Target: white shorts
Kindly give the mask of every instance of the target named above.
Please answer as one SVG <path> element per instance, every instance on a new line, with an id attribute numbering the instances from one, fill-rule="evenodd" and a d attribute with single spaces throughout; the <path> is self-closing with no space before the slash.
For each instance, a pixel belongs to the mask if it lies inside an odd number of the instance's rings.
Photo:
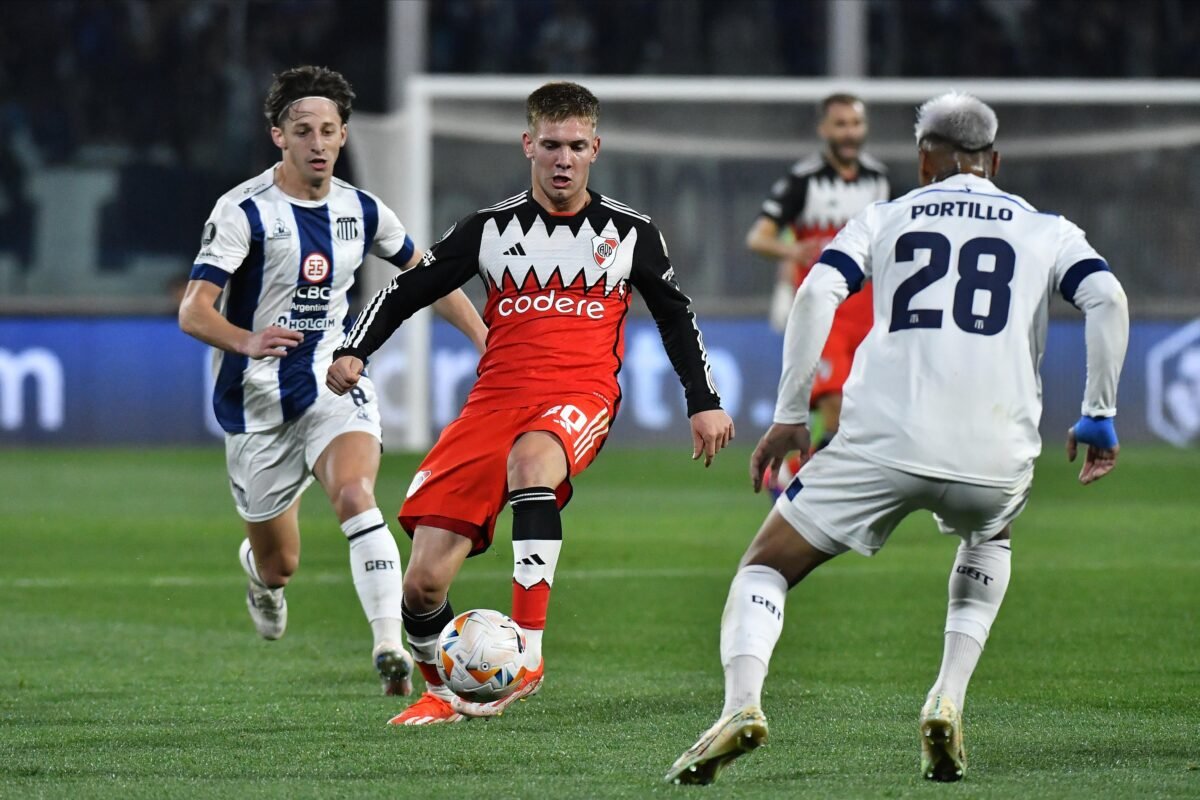
<path id="1" fill-rule="evenodd" d="M 877 552 L 900 522 L 915 510 L 931 510 L 941 533 L 958 535 L 970 547 L 992 538 L 1018 517 L 1025 505 L 1032 485 L 1032 468 L 1007 486 L 998 487 L 948 481 L 916 475 L 872 462 L 845 451 L 837 438 L 805 465 L 777 501 L 775 508 L 817 550 L 836 555 L 851 549 L 869 557 Z"/>
<path id="2" fill-rule="evenodd" d="M 314 479 L 312 472 L 316 462 L 333 439 L 344 433 L 362 431 L 382 441 L 380 417 L 374 386 L 368 378 L 362 377 L 357 385 L 361 390 L 338 396 L 321 386 L 316 401 L 298 418 L 267 431 L 226 435 L 226 457 L 231 489 L 239 515 L 248 522 L 260 522 L 275 518 L 288 509 Z"/>

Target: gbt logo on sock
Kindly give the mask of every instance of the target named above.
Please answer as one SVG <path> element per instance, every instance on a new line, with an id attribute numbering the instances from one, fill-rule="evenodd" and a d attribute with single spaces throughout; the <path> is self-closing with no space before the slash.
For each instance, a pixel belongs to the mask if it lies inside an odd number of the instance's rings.
<path id="1" fill-rule="evenodd" d="M 775 603 L 759 595 L 755 594 L 751 596 L 751 603 L 761 605 L 778 619 L 782 619 L 782 613 Z"/>

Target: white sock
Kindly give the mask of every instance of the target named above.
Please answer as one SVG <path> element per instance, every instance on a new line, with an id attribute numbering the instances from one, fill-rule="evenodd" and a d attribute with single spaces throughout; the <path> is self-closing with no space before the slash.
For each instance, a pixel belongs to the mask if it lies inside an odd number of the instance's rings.
<path id="1" fill-rule="evenodd" d="M 349 543 L 349 556 L 354 585 L 364 612 L 371 624 L 376 645 L 385 640 L 401 643 L 402 598 L 403 594 L 401 557 L 397 545 L 378 507 L 361 513 L 342 523 L 341 527 Z"/>
<path id="2" fill-rule="evenodd" d="M 967 686 L 983 649 L 977 640 L 964 634 L 955 632 L 946 632 L 944 642 L 944 652 L 941 670 L 928 696 L 940 694 L 950 699 L 961 712 L 963 708 Z"/>
<path id="3" fill-rule="evenodd" d="M 967 687 L 984 647 L 1008 586 L 1011 572 L 1011 548 L 1009 540 L 992 540 L 972 547 L 960 546 L 949 578 L 948 593 L 949 597 L 943 659 L 937 680 L 929 694 L 945 694 L 962 710 Z"/>
<path id="4" fill-rule="evenodd" d="M 767 665 L 756 656 L 743 655 L 733 657 L 725 668 L 725 701 L 722 716 L 748 706 L 761 706 L 761 692 L 768 670 Z"/>
<path id="5" fill-rule="evenodd" d="M 544 630 L 532 629 L 525 629 L 527 643 L 526 660 L 527 665 L 532 669 L 541 661 L 542 645 Z"/>
<path id="6" fill-rule="evenodd" d="M 766 566 L 754 565 L 741 568 L 732 580 L 721 623 L 720 650 L 726 681 L 726 694 L 723 715 L 748 705 L 761 705 L 761 691 L 768 669 L 771 655 L 782 630 L 784 601 L 788 587 L 785 578 L 777 571 Z"/>
<path id="7" fill-rule="evenodd" d="M 262 579 L 259 573 L 256 558 L 254 557 L 249 539 L 245 538 L 239 548 L 239 558 L 244 570 L 251 580 L 254 583 L 259 587 L 265 589 L 269 588 Z M 282 591 L 282 587 L 277 587 L 278 591 Z"/>

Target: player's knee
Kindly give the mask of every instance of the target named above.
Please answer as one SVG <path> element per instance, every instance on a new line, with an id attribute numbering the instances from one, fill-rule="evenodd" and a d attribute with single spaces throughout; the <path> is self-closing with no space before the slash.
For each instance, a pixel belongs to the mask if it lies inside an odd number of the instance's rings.
<path id="1" fill-rule="evenodd" d="M 545 459 L 526 455 L 511 454 L 508 461 L 507 474 L 508 484 L 511 489 L 525 488 L 548 485 L 549 481 L 545 464 Z"/>
<path id="2" fill-rule="evenodd" d="M 560 442 L 550 434 L 538 431 L 521 436 L 510 452 L 507 461 L 507 476 L 509 488 L 516 489 L 543 486 L 555 487 L 567 478 L 567 461 Z"/>
<path id="3" fill-rule="evenodd" d="M 448 591 L 448 581 L 435 570 L 431 570 L 419 564 L 410 564 L 403 577 L 403 594 L 405 606 L 418 613 L 434 610 L 444 602 Z"/>
<path id="4" fill-rule="evenodd" d="M 332 501 L 335 512 L 340 520 L 345 520 L 358 514 L 376 507 L 376 502 L 370 481 L 365 478 L 360 478 L 344 483 L 337 487 L 333 493 Z"/>
<path id="5" fill-rule="evenodd" d="M 764 525 L 749 546 L 741 562 L 741 566 L 766 566 L 778 571 L 787 581 L 789 588 L 795 585 L 814 569 L 834 556 L 818 549 L 773 510 Z"/>
<path id="6" fill-rule="evenodd" d="M 275 587 L 286 585 L 299 567 L 299 554 L 276 551 L 258 559 L 258 565 L 260 576 L 267 585 Z"/>

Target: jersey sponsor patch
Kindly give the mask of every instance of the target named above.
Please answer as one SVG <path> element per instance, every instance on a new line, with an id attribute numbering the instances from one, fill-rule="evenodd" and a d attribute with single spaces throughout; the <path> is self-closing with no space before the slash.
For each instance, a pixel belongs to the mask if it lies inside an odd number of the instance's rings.
<path id="1" fill-rule="evenodd" d="M 208 222 L 203 229 L 201 243 L 202 249 L 207 249 L 209 245 L 216 239 L 217 227 L 214 222 Z"/>
<path id="2" fill-rule="evenodd" d="M 318 252 L 314 252 L 306 256 L 303 262 L 302 271 L 303 278 L 310 283 L 319 283 L 325 280 L 329 276 L 330 270 L 330 266 L 328 258 L 322 253 Z"/>

